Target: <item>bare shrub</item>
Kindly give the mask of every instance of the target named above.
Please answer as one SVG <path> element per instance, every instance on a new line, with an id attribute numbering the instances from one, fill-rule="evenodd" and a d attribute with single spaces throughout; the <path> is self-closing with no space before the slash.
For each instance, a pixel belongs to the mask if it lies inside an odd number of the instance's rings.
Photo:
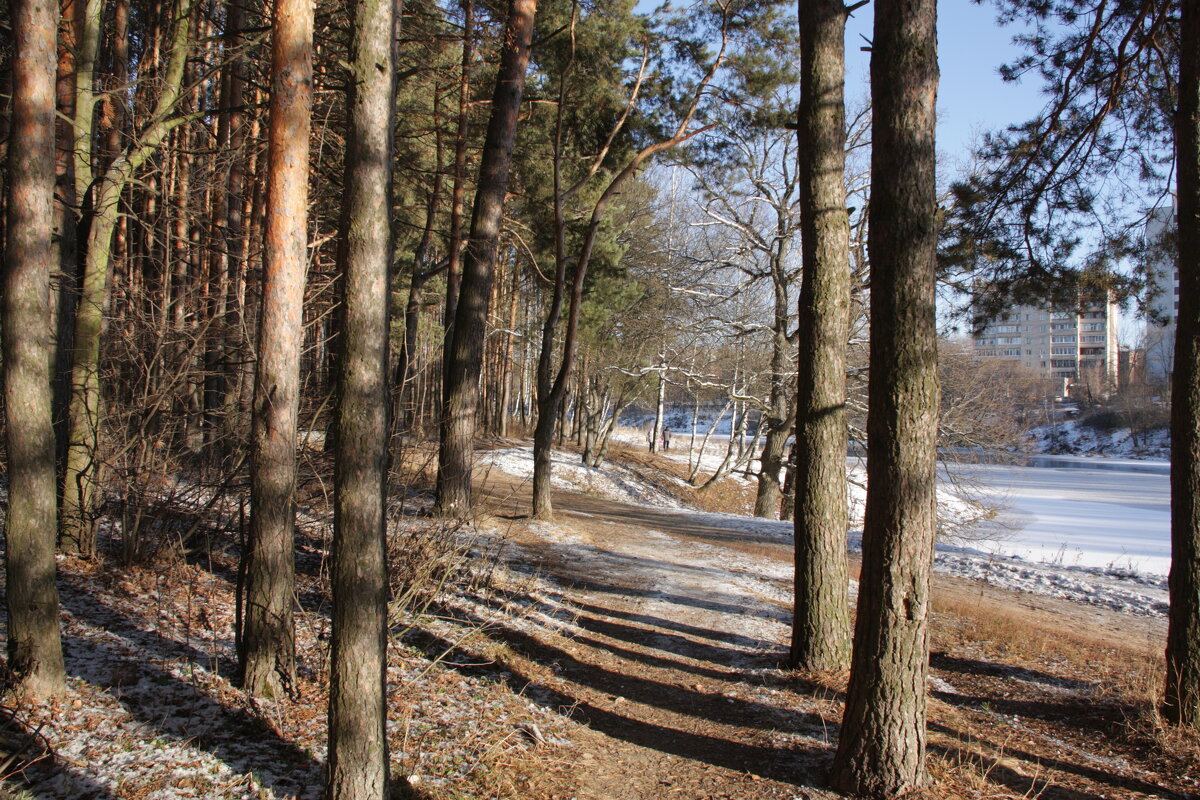
<path id="1" fill-rule="evenodd" d="M 476 589 L 488 583 L 495 560 L 479 554 L 482 539 L 462 522 L 443 520 L 416 520 L 404 519 L 389 525 L 388 542 L 388 560 L 390 571 L 389 621 L 394 625 L 403 625 L 405 630 L 411 627 L 448 591 L 466 591 Z"/>

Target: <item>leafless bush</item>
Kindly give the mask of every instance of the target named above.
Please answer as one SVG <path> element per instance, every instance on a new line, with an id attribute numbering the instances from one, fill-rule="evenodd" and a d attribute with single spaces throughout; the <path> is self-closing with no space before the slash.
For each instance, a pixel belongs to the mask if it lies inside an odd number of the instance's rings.
<path id="1" fill-rule="evenodd" d="M 462 522 L 443 520 L 412 520 L 404 519 L 391 524 L 388 537 L 388 559 L 390 575 L 391 600 L 389 604 L 389 618 L 392 624 L 412 625 L 414 620 L 427 613 L 432 605 L 448 591 L 467 591 L 477 589 L 488 583 L 494 559 L 480 555 L 482 539 Z"/>

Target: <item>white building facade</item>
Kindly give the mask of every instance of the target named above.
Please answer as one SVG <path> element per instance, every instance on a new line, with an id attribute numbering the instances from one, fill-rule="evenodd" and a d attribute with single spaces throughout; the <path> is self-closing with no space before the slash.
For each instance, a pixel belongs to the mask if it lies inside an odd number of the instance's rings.
<path id="1" fill-rule="evenodd" d="M 1176 228 L 1175 213 L 1171 208 L 1159 208 L 1151 214 L 1145 229 L 1145 245 L 1151 251 L 1148 260 L 1148 279 L 1151 291 L 1148 307 L 1153 317 L 1147 322 L 1145 336 L 1146 368 L 1148 376 L 1153 381 L 1169 381 L 1173 367 L 1175 323 L 1179 305 L 1179 275 L 1171 239 Z"/>
<path id="2" fill-rule="evenodd" d="M 974 356 L 981 358 L 1009 360 L 1057 384 L 1060 394 L 1069 395 L 1082 384 L 1093 395 L 1115 390 L 1118 377 L 1119 352 L 1117 337 L 1118 305 L 1111 301 L 1082 306 L 1077 312 L 1044 309 L 1032 306 L 1017 306 L 997 316 L 973 338 Z"/>

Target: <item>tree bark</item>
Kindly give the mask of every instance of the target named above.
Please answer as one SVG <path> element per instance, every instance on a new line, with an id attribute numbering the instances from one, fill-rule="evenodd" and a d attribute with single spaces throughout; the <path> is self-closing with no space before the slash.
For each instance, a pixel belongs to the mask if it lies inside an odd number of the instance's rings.
<path id="1" fill-rule="evenodd" d="M 493 273 L 513 145 L 531 47 L 536 0 L 511 0 L 504 36 L 504 44 L 483 153 L 468 245 L 466 250 L 446 365 L 440 437 L 436 513 L 445 516 L 464 515 L 471 506 L 471 475 L 479 382 Z"/>
<path id="2" fill-rule="evenodd" d="M 774 309 L 772 324 L 771 385 L 765 417 L 759 421 L 760 430 L 765 424 L 766 430 L 760 461 L 754 511 L 756 517 L 775 519 L 778 515 L 782 493 L 780 478 L 787 441 L 791 437 L 795 422 L 795 405 L 789 404 L 786 377 L 790 367 L 788 329 L 788 282 L 783 268 L 788 248 L 785 227 L 782 218 L 777 228 L 777 241 L 772 258 Z"/>
<path id="3" fill-rule="evenodd" d="M 868 491 L 864 525 L 862 566 L 847 705 L 832 775 L 834 788 L 852 795 L 877 798 L 896 797 L 928 784 L 925 764 L 929 586 L 935 523 L 936 438 L 938 403 L 935 312 L 936 195 L 935 187 L 936 0 L 877 0 L 871 63 L 873 138 L 869 249 L 872 273 L 868 431 Z"/>
<path id="4" fill-rule="evenodd" d="M 56 264 L 50 236 L 54 226 L 55 158 L 55 91 L 57 7 L 53 0 L 15 0 L 10 11 L 14 46 L 10 146 L 9 170 L 2 327 L 3 386 L 7 423 L 5 430 L 9 487 L 8 513 L 5 520 L 8 633 L 8 663 L 18 694 L 33 700 L 42 700 L 65 691 L 65 674 L 59 628 L 59 599 L 54 558 L 56 525 L 55 446 L 51 407 L 51 338 L 49 298 L 50 275 Z"/>
<path id="5" fill-rule="evenodd" d="M 801 46 L 801 94 L 798 121 L 802 264 L 798 331 L 799 345 L 796 438 L 794 464 L 795 601 L 790 652 L 790 665 L 807 670 L 842 670 L 848 663 L 850 644 L 846 534 L 848 522 L 846 467 L 845 364 L 850 304 L 849 226 L 845 182 L 844 41 L 847 10 L 842 0 L 803 0 L 799 3 Z"/>
<path id="6" fill-rule="evenodd" d="M 246 120 L 244 109 L 246 59 L 241 52 L 244 10 L 239 3 L 227 6 L 222 50 L 227 62 L 222 71 L 221 94 L 224 111 L 219 119 L 217 147 L 228 160 L 221 175 L 225 191 L 215 191 L 217 200 L 211 212 L 214 249 L 210 265 L 209 286 L 210 314 L 216 325 L 206 344 L 203 401 L 205 445 L 211 445 L 221 439 L 220 429 L 225 420 L 230 390 L 232 365 L 238 348 L 240 317 L 236 293 L 236 285 L 245 253 L 243 215 L 246 169 L 244 152 Z"/>
<path id="7" fill-rule="evenodd" d="M 389 431 L 388 350 L 390 314 L 392 119 L 395 80 L 393 51 L 395 14 L 394 0 L 360 0 L 353 7 L 348 103 L 350 116 L 345 191 L 344 304 L 337 417 L 338 442 L 335 460 L 335 507 L 332 578 L 333 601 L 329 731 L 329 797 L 333 800 L 380 800 L 387 796 L 386 675 L 388 574 L 386 552 L 386 493 Z"/>
<path id="8" fill-rule="evenodd" d="M 450 224 L 446 298 L 444 325 L 447 329 L 447 351 L 450 340 L 452 327 L 456 312 L 461 280 L 461 265 L 463 245 L 462 226 L 466 194 L 466 173 L 471 83 L 470 84 L 471 66 L 474 59 L 474 0 L 460 0 L 464 15 L 463 38 L 459 91 L 459 104 L 456 131 L 452 198 Z"/>
<path id="9" fill-rule="evenodd" d="M 70 396 L 71 339 L 79 270 L 79 220 L 82 203 L 76 193 L 73 119 L 76 107 L 76 57 L 80 51 L 77 40 L 79 31 L 78 18 L 82 12 L 83 4 L 80 0 L 62 0 L 58 48 L 57 103 L 59 116 L 56 129 L 57 150 L 56 155 L 56 197 L 60 206 L 56 213 L 57 226 L 58 272 L 51 277 L 51 314 L 54 321 L 55 343 L 53 414 L 56 439 L 56 462 L 65 462 L 67 443 L 66 410 Z M 119 43 L 121 31 L 119 24 L 115 35 Z"/>
<path id="10" fill-rule="evenodd" d="M 1169 578 L 1170 604 L 1163 714 L 1171 723 L 1200 728 L 1200 0 L 1185 0 L 1182 4 L 1179 95 L 1176 124 L 1179 308 L 1177 315 L 1171 414 L 1172 564 Z"/>
<path id="11" fill-rule="evenodd" d="M 307 259 L 307 217 L 309 134 L 312 100 L 313 6 L 311 0 L 275 0 L 272 23 L 272 86 L 269 113 L 267 184 L 268 200 L 264 234 L 262 303 L 254 393 L 251 447 L 251 500 L 252 508 L 242 671 L 245 690 L 261 697 L 276 698 L 295 687 L 295 650 L 293 617 L 294 575 L 294 533 L 297 424 L 305 274 Z"/>

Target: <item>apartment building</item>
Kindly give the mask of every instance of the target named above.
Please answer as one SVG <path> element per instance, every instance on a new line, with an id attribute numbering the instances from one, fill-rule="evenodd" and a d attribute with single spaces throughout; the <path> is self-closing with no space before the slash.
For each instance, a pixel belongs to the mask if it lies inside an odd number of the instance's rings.
<path id="1" fill-rule="evenodd" d="M 1179 305 L 1179 274 L 1171 241 L 1176 225 L 1174 210 L 1170 208 L 1160 208 L 1152 212 L 1146 224 L 1144 242 L 1150 251 L 1148 277 L 1151 290 L 1148 306 L 1153 316 L 1147 323 L 1144 336 L 1145 359 L 1147 376 L 1154 381 L 1168 381 L 1173 368 L 1175 321 Z"/>
<path id="2" fill-rule="evenodd" d="M 1085 305 L 1077 311 L 1065 311 L 1027 306 L 1014 307 L 994 318 L 973 340 L 975 357 L 1010 360 L 1058 384 L 1056 391 L 1069 396 L 1073 388 L 1083 384 L 1094 394 L 1116 388 L 1118 376 L 1119 352 L 1117 340 L 1118 306 L 1111 301 Z"/>

